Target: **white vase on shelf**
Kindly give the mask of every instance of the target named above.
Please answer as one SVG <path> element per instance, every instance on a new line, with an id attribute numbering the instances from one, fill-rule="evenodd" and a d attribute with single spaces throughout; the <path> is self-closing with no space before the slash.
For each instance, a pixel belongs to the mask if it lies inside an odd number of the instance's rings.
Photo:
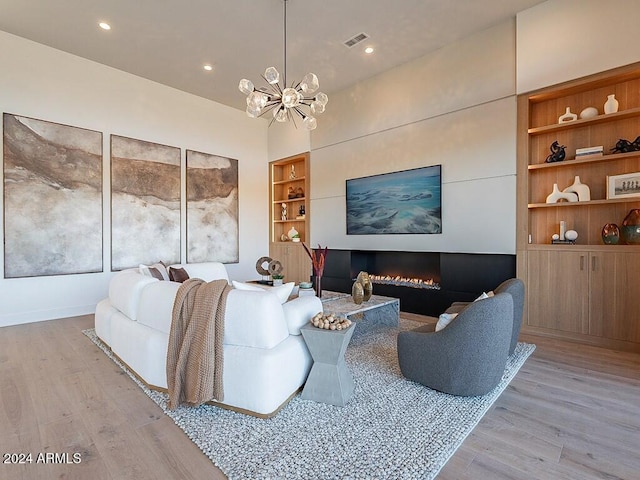
<path id="1" fill-rule="evenodd" d="M 604 113 L 607 114 L 615 113 L 618 111 L 619 103 L 617 99 L 615 98 L 615 94 L 612 94 L 608 95 L 607 100 L 604 105 Z"/>
<path id="2" fill-rule="evenodd" d="M 576 193 L 570 192 L 565 193 L 560 191 L 558 187 L 557 183 L 553 185 L 553 189 L 552 193 L 548 195 L 546 199 L 546 203 L 550 204 L 552 203 L 556 203 L 561 200 L 566 200 L 570 202 L 578 202 L 578 197 Z"/>
<path id="3" fill-rule="evenodd" d="M 578 201 L 582 202 L 583 201 L 590 201 L 590 189 L 587 185 L 582 183 L 579 176 L 575 176 L 573 184 L 563 190 L 564 193 L 570 193 L 568 192 L 575 193 L 578 197 Z"/>
<path id="4" fill-rule="evenodd" d="M 570 107 L 566 107 L 566 111 L 563 115 L 558 118 L 558 123 L 563 123 L 577 120 L 578 116 L 570 111 Z"/>

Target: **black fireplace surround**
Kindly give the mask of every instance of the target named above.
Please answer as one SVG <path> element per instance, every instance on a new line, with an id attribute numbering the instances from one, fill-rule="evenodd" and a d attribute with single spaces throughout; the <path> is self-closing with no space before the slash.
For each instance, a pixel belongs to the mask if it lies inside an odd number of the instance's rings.
<path id="1" fill-rule="evenodd" d="M 322 282 L 322 289 L 350 293 L 354 281 L 360 271 L 365 271 L 373 275 L 410 278 L 431 279 L 439 285 L 441 289 L 431 289 L 374 283 L 373 290 L 374 294 L 399 298 L 402 311 L 438 317 L 453 301 L 472 301 L 483 292 L 492 290 L 504 280 L 515 277 L 516 267 L 516 256 L 507 254 L 492 254 L 425 252 L 353 250 L 330 249 L 327 254 Z"/>

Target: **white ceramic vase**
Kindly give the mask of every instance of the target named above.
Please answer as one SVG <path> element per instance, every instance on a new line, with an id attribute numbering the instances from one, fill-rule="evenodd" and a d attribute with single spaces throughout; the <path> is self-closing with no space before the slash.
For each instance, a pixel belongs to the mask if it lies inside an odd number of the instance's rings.
<path id="1" fill-rule="evenodd" d="M 578 118 L 576 114 L 570 111 L 570 107 L 566 107 L 566 111 L 563 115 L 558 118 L 558 123 L 563 123 L 567 122 L 574 121 Z"/>
<path id="2" fill-rule="evenodd" d="M 575 193 L 578 197 L 578 201 L 582 202 L 583 201 L 590 201 L 590 188 L 585 184 L 581 183 L 579 176 L 575 176 L 573 184 L 563 190 L 564 193 Z"/>
<path id="3" fill-rule="evenodd" d="M 606 98 L 608 98 L 604 105 L 604 112 L 605 114 L 609 114 L 614 113 L 618 111 L 619 103 L 617 99 L 615 98 L 615 94 L 611 94 Z"/>
<path id="4" fill-rule="evenodd" d="M 570 192 L 565 193 L 560 191 L 557 184 L 554 184 L 552 193 L 548 195 L 546 199 L 546 203 L 550 204 L 551 203 L 556 203 L 562 199 L 566 200 L 570 202 L 578 202 L 578 197 L 576 193 Z"/>

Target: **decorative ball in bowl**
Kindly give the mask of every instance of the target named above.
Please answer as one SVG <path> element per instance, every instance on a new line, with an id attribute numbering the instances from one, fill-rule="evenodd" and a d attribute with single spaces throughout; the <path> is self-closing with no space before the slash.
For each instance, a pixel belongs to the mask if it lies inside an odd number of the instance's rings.
<path id="1" fill-rule="evenodd" d="M 310 282 L 300 282 L 299 284 L 299 288 L 306 289 L 308 289 L 312 288 L 312 283 Z"/>

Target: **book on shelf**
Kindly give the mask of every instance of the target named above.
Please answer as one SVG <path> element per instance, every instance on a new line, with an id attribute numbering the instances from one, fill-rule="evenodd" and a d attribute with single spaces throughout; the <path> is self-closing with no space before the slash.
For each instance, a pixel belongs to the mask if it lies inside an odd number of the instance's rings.
<path id="1" fill-rule="evenodd" d="M 589 154 L 602 153 L 604 149 L 603 146 L 593 146 L 591 147 L 577 148 L 576 151 L 576 156 L 589 155 Z"/>
<path id="2" fill-rule="evenodd" d="M 576 154 L 576 159 L 582 159 L 594 157 L 601 157 L 603 156 L 603 152 L 598 152 L 600 153 L 579 154 L 581 155 Z"/>

